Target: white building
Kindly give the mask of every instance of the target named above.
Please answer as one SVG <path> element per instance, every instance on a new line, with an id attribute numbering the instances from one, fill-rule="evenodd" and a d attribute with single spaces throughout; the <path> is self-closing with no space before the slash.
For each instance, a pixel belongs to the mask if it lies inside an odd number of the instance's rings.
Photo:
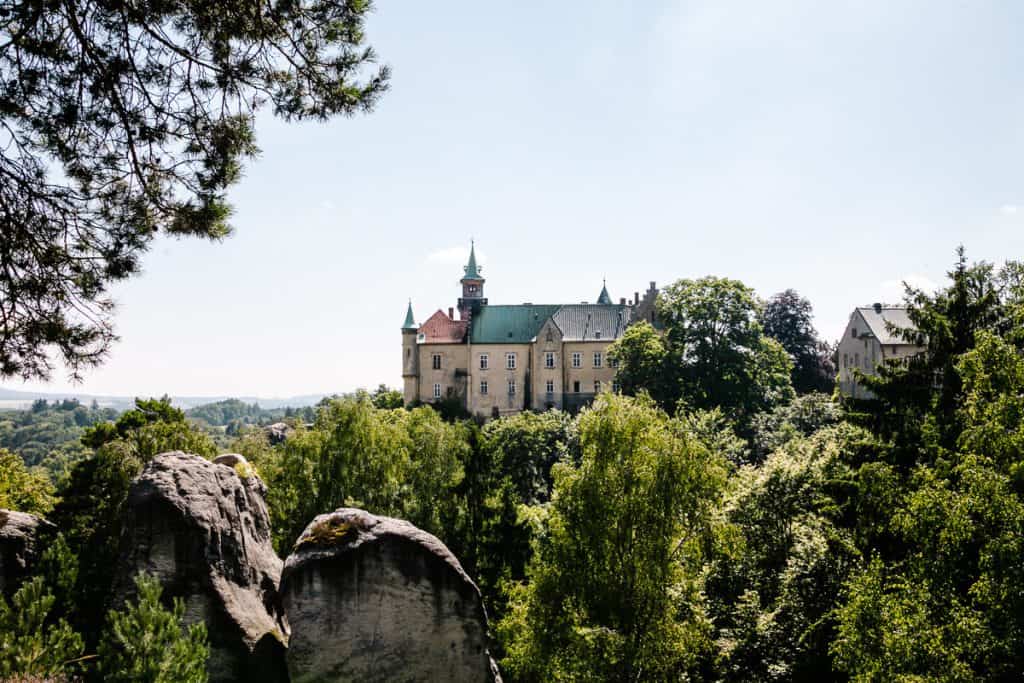
<path id="1" fill-rule="evenodd" d="M 880 364 L 889 359 L 904 359 L 922 352 L 924 347 L 907 341 L 900 332 L 904 330 L 916 330 L 915 326 L 909 318 L 905 307 L 891 307 L 876 303 L 872 306 L 857 308 L 853 312 L 838 347 L 839 387 L 842 396 L 852 398 L 872 398 L 871 392 L 857 382 L 854 369 L 866 375 L 873 375 Z"/>

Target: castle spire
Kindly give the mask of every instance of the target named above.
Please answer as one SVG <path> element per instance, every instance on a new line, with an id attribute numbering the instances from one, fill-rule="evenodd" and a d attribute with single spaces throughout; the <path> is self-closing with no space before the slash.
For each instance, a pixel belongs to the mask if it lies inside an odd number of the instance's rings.
<path id="1" fill-rule="evenodd" d="M 473 240 L 471 240 L 471 250 L 468 263 L 464 268 L 465 274 L 463 279 L 481 279 L 480 271 L 481 269 L 477 266 L 475 254 L 475 245 Z"/>
<path id="2" fill-rule="evenodd" d="M 402 327 L 403 330 L 416 330 L 417 326 L 415 322 L 410 298 L 405 319 L 404 323 Z"/>
<path id="3" fill-rule="evenodd" d="M 613 303 L 609 294 L 606 287 L 606 281 L 603 279 L 602 289 L 597 300 L 597 304 L 604 304 L 609 305 Z"/>

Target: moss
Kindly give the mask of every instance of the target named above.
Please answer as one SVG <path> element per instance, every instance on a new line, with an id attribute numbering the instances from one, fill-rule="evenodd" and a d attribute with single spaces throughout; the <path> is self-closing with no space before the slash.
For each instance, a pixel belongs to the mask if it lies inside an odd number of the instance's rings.
<path id="1" fill-rule="evenodd" d="M 295 549 L 306 546 L 333 546 L 343 542 L 356 532 L 354 526 L 349 522 L 329 518 L 312 526 L 307 534 L 296 543 Z"/>
<path id="2" fill-rule="evenodd" d="M 246 462 L 237 462 L 233 467 L 233 468 L 240 478 L 245 479 L 252 477 L 255 473 L 254 468 Z"/>

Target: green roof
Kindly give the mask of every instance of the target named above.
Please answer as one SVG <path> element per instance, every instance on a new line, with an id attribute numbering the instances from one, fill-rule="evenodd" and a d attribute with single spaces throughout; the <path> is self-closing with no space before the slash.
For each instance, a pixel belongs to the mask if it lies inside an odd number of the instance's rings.
<path id="1" fill-rule="evenodd" d="M 471 251 L 468 263 L 464 268 L 465 274 L 463 279 L 482 279 L 476 262 L 475 251 L 475 245 L 471 241 Z"/>
<path id="2" fill-rule="evenodd" d="M 611 305 L 613 303 L 607 290 L 605 282 L 603 280 L 602 289 L 597 300 L 597 304 Z"/>
<path id="3" fill-rule="evenodd" d="M 402 327 L 403 330 L 414 330 L 418 328 L 414 320 L 413 312 L 410 299 L 408 306 L 406 315 L 404 323 Z"/>
<path id="4" fill-rule="evenodd" d="M 522 305 L 489 305 L 481 307 L 472 317 L 470 341 L 474 344 L 503 343 L 528 343 L 535 338 L 543 325 L 561 306 L 557 305 L 544 305 L 524 304 Z"/>

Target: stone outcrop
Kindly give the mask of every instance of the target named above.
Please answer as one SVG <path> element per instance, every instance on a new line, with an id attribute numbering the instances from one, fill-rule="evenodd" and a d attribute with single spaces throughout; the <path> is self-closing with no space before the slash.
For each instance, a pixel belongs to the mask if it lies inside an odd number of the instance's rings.
<path id="1" fill-rule="evenodd" d="M 179 597 L 185 601 L 187 623 L 203 622 L 207 625 L 211 650 L 209 669 L 211 681 L 287 681 L 285 658 L 287 628 L 277 591 L 282 563 L 273 551 L 265 495 L 265 486 L 241 455 L 220 456 L 212 462 L 179 451 L 155 456 L 131 486 L 127 501 L 121 555 L 115 579 L 116 604 L 134 593 L 133 577 L 142 570 L 160 578 L 166 598 Z"/>
<path id="2" fill-rule="evenodd" d="M 52 524 L 32 514 L 0 509 L 0 595 L 8 597 L 14 592 L 31 569 L 32 565 L 42 551 L 39 535 L 43 532 L 53 530 Z"/>
<path id="3" fill-rule="evenodd" d="M 292 631 L 287 660 L 293 682 L 319 681 L 404 682 L 435 681 L 480 683 L 501 680 L 488 651 L 488 625 L 479 590 L 441 540 L 402 520 L 376 516 L 359 509 L 344 508 L 316 517 L 300 537 L 282 573 L 281 594 Z"/>
<path id="4" fill-rule="evenodd" d="M 268 441 L 272 445 L 277 445 L 284 442 L 293 430 L 287 423 L 282 422 L 278 422 L 265 426 L 263 429 Z"/>

